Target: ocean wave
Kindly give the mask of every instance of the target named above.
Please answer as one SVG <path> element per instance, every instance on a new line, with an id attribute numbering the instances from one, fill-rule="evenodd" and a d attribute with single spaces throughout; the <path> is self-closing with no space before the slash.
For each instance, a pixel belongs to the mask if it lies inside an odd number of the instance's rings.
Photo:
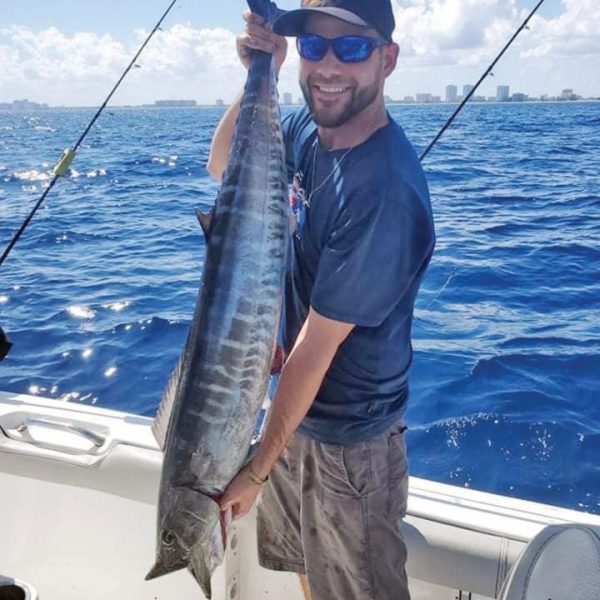
<path id="1" fill-rule="evenodd" d="M 533 336 L 529 337 L 517 337 L 506 340 L 499 343 L 499 348 L 537 349 L 541 347 L 566 347 L 583 348 L 587 351 L 590 347 L 599 346 L 600 350 L 600 338 L 588 338 L 579 340 L 570 338 L 547 336 Z"/>
<path id="2" fill-rule="evenodd" d="M 565 152 L 571 154 L 579 155 L 583 155 L 588 154 L 588 152 L 579 148 L 572 146 L 562 146 L 557 149 L 561 152 Z"/>
<path id="3" fill-rule="evenodd" d="M 33 169 L 32 170 L 26 171 L 16 172 L 12 174 L 12 177 L 17 180 L 24 181 L 48 181 L 51 177 L 51 172 L 41 172 L 37 170 Z"/>
<path id="4" fill-rule="evenodd" d="M 599 354 L 585 353 L 573 355 L 555 354 L 551 352 L 538 351 L 530 353 L 509 353 L 478 359 L 469 376 L 483 379 L 509 371 L 521 373 L 525 376 L 534 376 L 535 371 L 532 367 L 538 366 L 543 367 L 548 363 L 560 364 L 562 373 L 572 370 L 583 371 L 589 370 L 590 375 L 594 374 L 594 369 L 600 365 Z M 524 392 L 529 391 L 525 388 Z"/>

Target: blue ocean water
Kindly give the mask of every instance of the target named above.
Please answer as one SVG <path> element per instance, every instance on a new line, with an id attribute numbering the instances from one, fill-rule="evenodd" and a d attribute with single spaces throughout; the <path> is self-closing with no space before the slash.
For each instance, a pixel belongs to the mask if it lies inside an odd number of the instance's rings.
<path id="1" fill-rule="evenodd" d="M 426 478 L 597 513 L 600 504 L 600 103 L 470 105 L 425 161 L 437 225 L 438 246 L 418 300 L 414 329 L 415 354 L 408 422 L 412 474 Z M 222 109 L 110 109 L 92 130 L 67 177 L 59 182 L 0 272 L 0 325 L 9 332 L 15 347 L 0 367 L 0 388 L 153 415 L 167 379 L 181 349 L 194 308 L 205 249 L 193 208 L 211 206 L 218 189 L 205 170 L 210 140 Z M 93 113 L 85 108 L 31 112 L 0 111 L 0 245 L 2 250 L 42 192 L 63 149 L 72 146 Z M 420 151 L 440 128 L 452 108 L 444 105 L 389 107 Z"/>

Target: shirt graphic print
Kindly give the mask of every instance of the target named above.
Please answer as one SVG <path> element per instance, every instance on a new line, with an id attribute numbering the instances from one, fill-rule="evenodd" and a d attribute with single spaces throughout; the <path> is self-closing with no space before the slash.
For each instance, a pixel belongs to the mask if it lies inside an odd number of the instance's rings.
<path id="1" fill-rule="evenodd" d="M 307 204 L 307 200 L 305 188 L 303 187 L 304 179 L 304 173 L 300 170 L 294 174 L 289 201 L 291 212 L 291 230 L 294 236 L 299 238 L 304 224 Z"/>

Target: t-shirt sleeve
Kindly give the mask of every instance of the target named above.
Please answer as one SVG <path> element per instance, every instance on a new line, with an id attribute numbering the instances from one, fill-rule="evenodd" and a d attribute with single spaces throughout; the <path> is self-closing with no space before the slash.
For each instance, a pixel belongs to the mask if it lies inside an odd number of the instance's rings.
<path id="1" fill-rule="evenodd" d="M 433 249 L 433 232 L 431 218 L 418 194 L 410 185 L 404 183 L 394 188 L 376 191 L 365 189 L 356 190 L 341 209 L 322 252 L 310 303 L 317 312 L 325 317 L 366 327 L 378 327 L 411 290 L 415 278 L 426 265 Z"/>

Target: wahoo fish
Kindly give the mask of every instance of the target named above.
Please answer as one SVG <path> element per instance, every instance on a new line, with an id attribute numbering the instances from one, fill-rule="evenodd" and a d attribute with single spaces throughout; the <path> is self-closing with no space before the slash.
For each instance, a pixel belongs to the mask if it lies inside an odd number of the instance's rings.
<path id="1" fill-rule="evenodd" d="M 275 72 L 271 55 L 256 51 L 250 66 L 234 138 L 221 188 L 211 215 L 200 215 L 207 240 L 206 258 L 195 313 L 184 349 L 164 393 L 153 427 L 154 433 L 164 453 L 158 505 L 156 563 L 145 578 L 150 579 L 187 567 L 198 582 L 207 598 L 211 598 L 211 575 L 223 558 L 226 545 L 226 532 L 218 502 L 230 482 L 246 463 L 258 415 L 265 397 L 273 359 L 281 306 L 281 298 L 289 232 L 286 171 Z M 251 9 L 272 23 L 280 12 L 273 3 L 266 0 L 248 0 Z"/>

